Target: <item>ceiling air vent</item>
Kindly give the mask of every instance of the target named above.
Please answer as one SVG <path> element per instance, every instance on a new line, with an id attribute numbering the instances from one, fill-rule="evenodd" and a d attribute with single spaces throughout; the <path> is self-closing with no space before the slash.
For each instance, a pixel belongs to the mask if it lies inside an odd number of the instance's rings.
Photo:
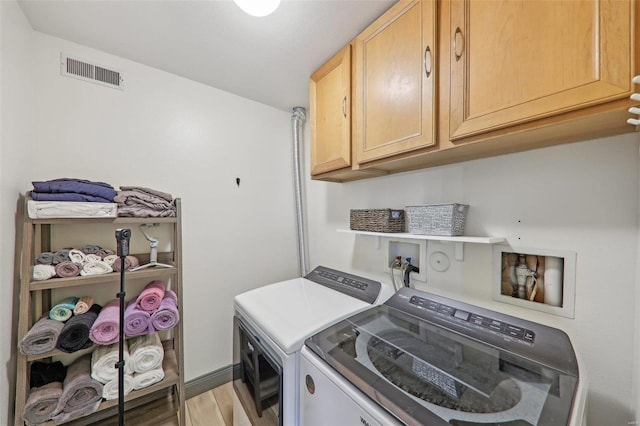
<path id="1" fill-rule="evenodd" d="M 61 56 L 61 74 L 65 76 L 71 77 L 118 89 L 123 90 L 124 80 L 121 73 L 117 71 L 71 57 L 62 53 Z"/>

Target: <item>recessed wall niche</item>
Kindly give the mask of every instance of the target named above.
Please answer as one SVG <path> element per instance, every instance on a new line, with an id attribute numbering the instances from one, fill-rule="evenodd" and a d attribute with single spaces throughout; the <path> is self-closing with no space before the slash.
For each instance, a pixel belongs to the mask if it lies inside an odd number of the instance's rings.
<path id="1" fill-rule="evenodd" d="M 512 247 L 508 245 L 493 245 L 493 276 L 492 295 L 494 300 L 574 319 L 576 253 L 569 251 L 529 248 Z"/>

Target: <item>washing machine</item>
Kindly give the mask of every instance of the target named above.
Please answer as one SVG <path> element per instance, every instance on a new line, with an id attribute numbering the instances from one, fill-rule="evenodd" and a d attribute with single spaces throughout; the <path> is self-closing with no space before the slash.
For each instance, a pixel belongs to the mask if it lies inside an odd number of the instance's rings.
<path id="1" fill-rule="evenodd" d="M 234 389 L 241 403 L 236 409 L 242 408 L 254 424 L 275 424 L 289 426 L 299 425 L 298 376 L 300 351 L 306 339 L 324 328 L 353 314 L 367 309 L 388 299 L 393 293 L 391 287 L 380 282 L 333 269 L 319 266 L 304 277 L 271 284 L 237 295 L 234 300 L 235 313 L 234 318 L 235 339 L 234 346 L 234 359 L 240 362 L 240 377 L 234 380 Z M 234 414 L 234 425 L 238 418 L 244 418 Z"/>
<path id="2" fill-rule="evenodd" d="M 587 390 L 586 375 L 579 362 L 569 337 L 561 330 L 413 289 L 402 288 L 384 304 L 351 316 L 308 338 L 301 353 L 300 370 L 300 424 L 306 426 L 322 426 L 331 424 L 390 425 L 454 425 L 458 426 L 503 425 L 517 426 L 538 425 L 583 425 Z"/>

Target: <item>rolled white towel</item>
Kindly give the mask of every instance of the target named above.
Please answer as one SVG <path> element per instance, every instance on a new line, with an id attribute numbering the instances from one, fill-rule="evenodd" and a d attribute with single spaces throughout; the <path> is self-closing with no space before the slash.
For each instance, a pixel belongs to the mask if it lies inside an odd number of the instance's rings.
<path id="1" fill-rule="evenodd" d="M 142 373 L 136 373 L 132 376 L 133 378 L 133 389 L 136 390 L 142 389 L 150 386 L 163 380 L 165 374 L 163 368 L 159 368 Z"/>
<path id="2" fill-rule="evenodd" d="M 105 256 L 102 260 L 106 263 L 110 265 L 112 265 L 114 261 L 116 261 L 119 257 L 115 254 L 111 255 L 109 255 Z"/>
<path id="3" fill-rule="evenodd" d="M 87 254 L 85 258 L 84 264 L 85 263 L 102 261 L 103 259 L 99 256 L 95 254 Z"/>
<path id="4" fill-rule="evenodd" d="M 116 379 L 111 380 L 104 384 L 103 391 L 103 399 L 110 400 L 117 399 L 119 394 L 118 377 L 114 378 Z M 128 374 L 124 374 L 124 394 L 125 396 L 133 390 L 134 380 L 132 376 Z"/>
<path id="5" fill-rule="evenodd" d="M 40 281 L 50 279 L 56 275 L 55 267 L 51 265 L 38 264 L 33 266 L 33 272 L 32 276 L 35 281 Z"/>
<path id="6" fill-rule="evenodd" d="M 91 261 L 85 263 L 82 268 L 80 275 L 84 276 L 95 275 L 99 275 L 108 273 L 113 272 L 112 266 L 103 261 Z"/>
<path id="7" fill-rule="evenodd" d="M 75 249 L 71 249 L 68 254 L 71 261 L 78 264 L 82 264 L 85 262 L 86 256 L 81 250 Z"/>
<path id="8" fill-rule="evenodd" d="M 153 333 L 134 337 L 128 341 L 129 347 L 129 364 L 132 371 L 136 373 L 143 373 L 163 367 L 162 363 L 164 356 L 164 349 L 159 337 L 158 333 Z"/>
<path id="9" fill-rule="evenodd" d="M 104 384 L 118 377 L 118 371 L 115 366 L 119 359 L 119 352 L 118 345 L 116 342 L 115 344 L 102 346 L 97 344 L 92 354 L 91 363 L 91 377 L 99 382 Z M 132 373 L 129 363 L 129 353 L 126 339 L 123 343 L 123 349 L 125 365 L 125 375 Z"/>

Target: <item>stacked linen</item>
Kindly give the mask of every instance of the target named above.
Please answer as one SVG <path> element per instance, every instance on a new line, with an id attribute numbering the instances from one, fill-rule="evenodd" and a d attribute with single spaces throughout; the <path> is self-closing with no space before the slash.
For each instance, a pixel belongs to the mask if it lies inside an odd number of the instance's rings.
<path id="1" fill-rule="evenodd" d="M 109 400 L 118 398 L 118 371 L 115 366 L 119 359 L 119 347 L 117 343 L 112 345 L 96 347 L 91 356 L 91 377 L 99 382 L 104 384 L 102 396 L 105 399 Z M 132 371 L 129 364 L 130 356 L 128 346 L 128 342 L 124 340 L 123 345 L 124 373 L 124 396 L 133 391 L 133 384 Z"/>
<path id="2" fill-rule="evenodd" d="M 91 414 L 97 410 L 102 398 L 103 392 L 103 384 L 91 377 L 91 355 L 87 354 L 77 359 L 68 367 L 66 377 L 63 383 L 63 390 L 52 418 L 56 424 L 61 424 L 80 417 Z"/>
<path id="3" fill-rule="evenodd" d="M 66 178 L 61 178 L 48 181 L 36 181 L 32 182 L 34 190 L 31 193 L 31 198 L 36 201 L 55 201 L 80 202 L 113 203 L 116 192 L 112 186 L 106 183 L 80 179 Z"/>
<path id="4" fill-rule="evenodd" d="M 87 180 L 62 178 L 48 181 L 36 181 L 32 182 L 34 189 L 30 193 L 32 199 L 28 200 L 27 209 L 30 218 L 55 218 L 59 217 L 74 218 L 103 217 L 117 217 L 117 206 L 114 202 L 115 190 L 111 185 L 101 182 L 94 182 Z"/>
<path id="5" fill-rule="evenodd" d="M 133 372 L 133 390 L 145 388 L 161 381 L 165 375 L 162 365 L 164 357 L 164 348 L 157 333 L 132 338 L 129 343 L 129 353 L 130 367 Z"/>
<path id="6" fill-rule="evenodd" d="M 147 285 L 134 301 L 130 302 L 125 311 L 125 335 L 129 337 L 137 336 L 167 330 L 176 326 L 179 321 L 179 316 L 178 301 L 176 293 L 171 290 L 166 290 L 166 284 L 162 281 L 158 280 L 154 280 Z"/>
<path id="7" fill-rule="evenodd" d="M 119 191 L 114 199 L 118 206 L 118 216 L 125 217 L 176 217 L 176 208 L 175 201 L 171 194 L 166 193 L 149 188 L 134 186 L 121 186 Z"/>

